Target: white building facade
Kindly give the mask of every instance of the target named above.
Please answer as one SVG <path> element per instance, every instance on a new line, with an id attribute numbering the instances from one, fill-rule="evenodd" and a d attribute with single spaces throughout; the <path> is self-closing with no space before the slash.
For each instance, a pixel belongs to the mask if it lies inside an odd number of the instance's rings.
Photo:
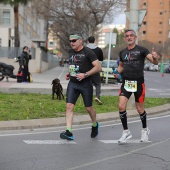
<path id="1" fill-rule="evenodd" d="M 27 6 L 20 5 L 19 8 L 19 29 L 20 43 L 20 47 L 26 46 L 30 47 L 35 48 L 40 45 L 39 44 L 38 42 L 44 43 L 45 44 L 46 42 L 47 24 L 48 23 L 43 20 L 36 17 L 32 10 L 31 5 L 32 5 L 31 2 L 27 4 Z M 14 47 L 14 12 L 13 7 L 9 5 L 5 5 L 1 3 L 0 4 L 0 47 Z"/>

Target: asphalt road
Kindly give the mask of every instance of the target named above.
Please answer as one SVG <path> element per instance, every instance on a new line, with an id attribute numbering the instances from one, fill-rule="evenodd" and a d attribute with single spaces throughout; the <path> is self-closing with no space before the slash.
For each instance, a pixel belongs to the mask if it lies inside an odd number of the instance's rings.
<path id="1" fill-rule="evenodd" d="M 170 125 L 170 111 L 159 115 L 149 117 L 148 122 L 148 126 L 151 131 L 150 138 L 150 142 L 146 143 L 139 143 L 141 128 L 141 123 L 139 118 L 128 118 L 129 128 L 132 132 L 133 138 L 123 145 L 118 145 L 116 141 L 120 138 L 122 131 L 122 127 L 119 120 L 101 123 L 100 131 L 98 136 L 95 140 L 90 138 L 91 129 L 90 124 L 74 126 L 73 132 L 75 139 L 73 142 L 68 142 L 60 139 L 59 136 L 60 132 L 65 129 L 65 126 L 56 128 L 36 129 L 32 131 L 28 130 L 8 131 L 0 131 L 0 170 L 77 170 L 75 169 L 82 170 L 170 170 L 170 131 L 169 133 Z M 162 77 L 161 73 L 151 72 L 145 72 L 146 96 L 153 97 L 170 97 L 170 74 L 166 74 Z M 102 91 L 102 95 L 110 95 L 110 92 L 104 94 Z M 112 95 L 117 95 L 117 92 L 113 92 Z"/>
<path id="2" fill-rule="evenodd" d="M 94 139 L 90 138 L 91 129 L 89 124 L 87 125 L 82 125 L 74 126 L 73 133 L 75 138 L 74 142 L 68 142 L 64 140 L 60 140 L 59 135 L 61 131 L 65 129 L 65 127 L 43 129 L 39 129 L 32 131 L 25 130 L 17 131 L 4 131 L 0 132 L 0 170 L 170 170 L 170 131 L 169 133 L 170 126 L 170 111 L 163 114 L 148 117 L 148 126 L 151 130 L 149 142 L 145 143 L 139 143 L 141 128 L 141 123 L 139 118 L 128 118 L 129 125 L 133 138 L 123 145 L 118 145 L 117 141 L 120 137 L 122 132 L 122 127 L 119 121 L 113 121 L 101 123 L 101 125 L 98 137 Z"/>

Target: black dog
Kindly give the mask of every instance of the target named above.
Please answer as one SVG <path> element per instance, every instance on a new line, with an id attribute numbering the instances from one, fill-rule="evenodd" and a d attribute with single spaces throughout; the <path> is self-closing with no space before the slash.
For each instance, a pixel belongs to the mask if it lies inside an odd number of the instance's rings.
<path id="1" fill-rule="evenodd" d="M 54 101 L 54 95 L 56 92 L 57 98 L 57 99 L 61 100 L 61 96 L 64 100 L 63 89 L 63 88 L 61 84 L 60 85 L 60 80 L 57 78 L 53 80 L 52 83 L 52 98 Z"/>

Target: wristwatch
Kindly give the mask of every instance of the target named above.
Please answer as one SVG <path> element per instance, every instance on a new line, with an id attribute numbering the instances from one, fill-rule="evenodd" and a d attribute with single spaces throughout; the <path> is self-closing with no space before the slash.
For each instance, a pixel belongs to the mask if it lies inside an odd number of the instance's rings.
<path id="1" fill-rule="evenodd" d="M 88 76 L 88 74 L 86 73 L 84 73 L 84 78 L 87 78 Z"/>

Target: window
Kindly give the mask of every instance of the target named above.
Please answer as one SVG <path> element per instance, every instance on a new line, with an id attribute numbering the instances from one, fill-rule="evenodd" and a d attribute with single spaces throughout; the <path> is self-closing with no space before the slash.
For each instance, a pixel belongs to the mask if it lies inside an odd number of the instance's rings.
<path id="1" fill-rule="evenodd" d="M 19 22 L 22 26 L 23 24 L 23 18 L 20 14 L 19 16 Z"/>
<path id="2" fill-rule="evenodd" d="M 30 32 L 30 26 L 31 25 L 27 24 L 27 31 Z"/>
<path id="3" fill-rule="evenodd" d="M 147 5 L 146 1 L 144 4 L 143 2 L 143 7 L 146 7 Z"/>
<path id="4" fill-rule="evenodd" d="M 143 31 L 143 35 L 146 35 L 146 31 Z"/>
<path id="5" fill-rule="evenodd" d="M 159 34 L 162 34 L 162 31 L 159 31 Z"/>
<path id="6" fill-rule="evenodd" d="M 170 32 L 169 30 L 168 37 L 169 39 L 170 37 Z"/>
<path id="7" fill-rule="evenodd" d="M 27 33 L 27 20 L 24 19 L 23 28 L 23 32 L 26 33 Z"/>
<path id="8" fill-rule="evenodd" d="M 160 12 L 160 15 L 164 14 L 162 13 L 164 12 Z"/>
<path id="9" fill-rule="evenodd" d="M 159 22 L 160 25 L 162 25 L 162 22 Z"/>
<path id="10" fill-rule="evenodd" d="M 160 2 L 160 6 L 163 6 L 163 2 Z"/>
<path id="11" fill-rule="evenodd" d="M 9 25 L 10 25 L 10 11 L 6 10 L 8 11 L 3 11 L 2 16 L 2 24 Z"/>
<path id="12" fill-rule="evenodd" d="M 146 25 L 148 23 L 145 21 L 144 20 L 143 25 Z"/>
<path id="13" fill-rule="evenodd" d="M 159 41 L 159 44 L 163 43 L 161 42 L 163 41 Z"/>

